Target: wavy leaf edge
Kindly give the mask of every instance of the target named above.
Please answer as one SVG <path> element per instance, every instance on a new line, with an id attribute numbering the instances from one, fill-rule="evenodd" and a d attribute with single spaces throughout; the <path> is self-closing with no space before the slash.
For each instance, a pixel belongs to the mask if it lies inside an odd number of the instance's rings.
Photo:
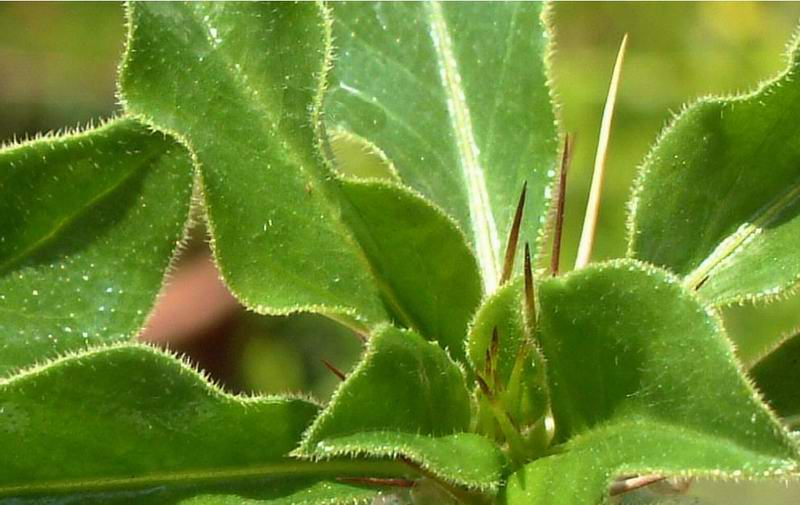
<path id="1" fill-rule="evenodd" d="M 199 188 L 194 167 L 192 167 L 191 186 L 185 216 L 181 217 L 180 231 L 175 242 L 171 246 L 168 259 L 163 269 L 159 286 L 155 294 L 148 303 L 144 305 L 138 326 L 130 330 L 121 338 L 107 344 L 85 346 L 71 350 L 63 354 L 51 357 L 40 363 L 33 362 L 29 364 L 14 368 L 8 373 L 0 375 L 0 385 L 20 374 L 27 374 L 30 370 L 72 355 L 91 350 L 95 347 L 102 348 L 116 344 L 123 345 L 130 344 L 143 331 L 154 312 L 169 283 L 170 274 L 174 272 L 181 253 L 187 244 L 191 230 L 196 223 L 194 210 Z M 177 142 L 175 138 L 124 113 L 85 122 L 76 126 L 36 135 L 32 138 L 17 140 L 0 145 L 0 157 L 13 154 L 16 150 L 46 146 L 50 143 L 87 140 L 91 143 L 93 135 L 104 133 L 126 123 L 131 123 L 154 135 L 160 135 L 167 139 Z M 35 254 L 41 247 L 45 247 L 62 233 L 62 229 L 71 225 L 75 220 L 80 218 L 81 214 L 71 216 L 67 221 L 59 224 L 57 229 L 39 241 L 28 253 Z M 92 206 L 100 204 L 120 186 L 116 186 L 88 203 Z M 22 258 L 12 258 L 6 266 L 13 268 Z M 132 177 L 129 173 L 118 184 L 123 185 Z M 178 147 L 191 156 L 191 152 L 178 142 Z"/>
<path id="2" fill-rule="evenodd" d="M 770 407 L 752 379 L 747 372 L 747 368 L 737 356 L 735 345 L 728 335 L 721 315 L 715 306 L 705 304 L 697 292 L 686 287 L 682 281 L 681 277 L 666 269 L 634 258 L 617 258 L 591 264 L 584 269 L 572 271 L 555 278 L 558 281 L 563 282 L 571 276 L 579 275 L 587 269 L 591 269 L 599 272 L 621 268 L 629 268 L 636 269 L 651 277 L 664 281 L 673 286 L 679 291 L 680 295 L 694 302 L 713 321 L 724 344 L 728 360 L 736 369 L 740 377 L 744 382 L 750 395 L 773 423 L 773 427 L 777 430 L 775 434 L 792 444 L 792 438 L 789 431 L 774 410 Z M 800 462 L 800 446 L 797 446 L 798 451 L 797 455 Z"/>
<path id="3" fill-rule="evenodd" d="M 680 111 L 672 115 L 650 146 L 642 162 L 638 165 L 626 206 L 626 258 L 634 258 L 636 254 L 634 246 L 635 238 L 638 232 L 635 219 L 643 190 L 650 172 L 648 168 L 656 150 L 664 138 L 668 136 L 687 114 L 697 107 L 711 106 L 731 103 L 744 102 L 757 97 L 772 88 L 781 86 L 783 80 L 791 74 L 794 66 L 800 62 L 800 25 L 798 25 L 787 44 L 783 55 L 785 67 L 756 84 L 751 90 L 739 93 L 733 92 L 725 94 L 706 94 L 683 104 Z M 727 296 L 714 301 L 713 305 L 721 307 L 750 304 L 767 304 L 786 299 L 800 292 L 800 274 L 789 280 L 781 286 L 763 292 L 737 296 Z M 736 234 L 735 232 L 723 238 L 720 244 Z M 720 263 L 730 258 L 732 253 L 720 259 Z M 796 189 L 800 190 L 800 185 Z"/>

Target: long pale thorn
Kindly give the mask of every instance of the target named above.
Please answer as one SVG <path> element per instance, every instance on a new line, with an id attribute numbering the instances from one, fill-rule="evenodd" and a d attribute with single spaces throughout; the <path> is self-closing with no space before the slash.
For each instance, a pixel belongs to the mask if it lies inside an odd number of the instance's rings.
<path id="1" fill-rule="evenodd" d="M 650 485 L 665 480 L 665 477 L 657 475 L 644 475 L 642 476 L 635 476 L 621 479 L 614 482 L 610 485 L 609 492 L 610 496 L 616 496 L 636 490 Z"/>
<path id="2" fill-rule="evenodd" d="M 592 181 L 575 266 L 576 270 L 585 266 L 590 262 L 595 237 L 605 170 L 611 126 L 625 53 L 628 38 L 626 34 L 622 39 L 614 67 L 602 118 L 594 166 Z"/>

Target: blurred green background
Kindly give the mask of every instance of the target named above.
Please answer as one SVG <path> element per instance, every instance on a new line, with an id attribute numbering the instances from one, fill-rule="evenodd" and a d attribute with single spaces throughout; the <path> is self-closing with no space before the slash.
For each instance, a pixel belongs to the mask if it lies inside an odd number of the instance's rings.
<path id="1" fill-rule="evenodd" d="M 578 136 L 569 185 L 563 266 L 573 262 L 589 184 L 595 144 L 613 60 L 624 32 L 630 37 L 611 141 L 595 259 L 622 256 L 625 251 L 625 211 L 630 188 L 636 169 L 661 129 L 686 102 L 702 95 L 745 91 L 784 67 L 784 49 L 800 19 L 800 3 L 588 3 L 555 3 L 552 14 L 555 27 L 556 52 L 553 58 L 554 77 L 564 129 Z M 115 3 L 0 3 L 0 142 L 22 139 L 43 132 L 76 126 L 116 114 L 115 73 L 125 34 L 122 6 Z M 325 400 L 337 382 L 321 363 L 323 357 L 346 371 L 355 361 L 362 344 L 346 330 L 315 315 L 284 318 L 263 317 L 238 309 L 201 331 L 159 341 L 188 355 L 231 390 L 273 393 L 305 391 Z M 764 339 L 800 326 L 800 296 L 764 307 L 737 307 L 726 310 L 725 321 L 744 361 L 762 352 Z M 696 492 L 714 504 L 735 503 L 784 504 L 800 502 L 798 488 L 748 486 L 698 486 Z M 186 257 L 205 254 L 204 231 L 197 229 Z"/>

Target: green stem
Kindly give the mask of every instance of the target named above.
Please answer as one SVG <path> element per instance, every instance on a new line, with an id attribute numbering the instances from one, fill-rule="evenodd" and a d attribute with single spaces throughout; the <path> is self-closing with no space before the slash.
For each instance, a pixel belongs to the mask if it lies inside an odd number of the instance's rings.
<path id="1" fill-rule="evenodd" d="M 260 478 L 325 477 L 333 479 L 340 477 L 393 477 L 410 475 L 408 466 L 398 461 L 362 460 L 335 460 L 318 462 L 294 460 L 250 467 L 209 469 L 203 470 L 168 472 L 129 477 L 100 477 L 81 479 L 45 481 L 26 485 L 0 485 L 0 496 L 13 496 L 37 494 L 79 492 L 93 492 L 138 489 L 173 484 L 186 484 L 215 483 L 222 481 L 256 479 Z"/>

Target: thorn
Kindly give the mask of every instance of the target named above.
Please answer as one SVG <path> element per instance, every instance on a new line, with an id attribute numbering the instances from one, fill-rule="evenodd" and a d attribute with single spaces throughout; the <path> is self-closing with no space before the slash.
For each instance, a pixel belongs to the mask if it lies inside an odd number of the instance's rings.
<path id="1" fill-rule="evenodd" d="M 520 233 L 521 225 L 525 203 L 525 199 L 527 186 L 527 182 L 524 182 L 522 190 L 517 205 L 515 214 L 509 236 L 505 253 L 504 263 L 500 281 L 500 285 L 504 284 L 512 276 L 518 241 Z"/>
<path id="2" fill-rule="evenodd" d="M 490 347 L 491 354 L 493 358 L 498 355 L 499 347 L 499 335 L 497 327 L 493 327 L 492 336 Z"/>
<path id="3" fill-rule="evenodd" d="M 325 359 L 321 359 L 322 362 L 329 371 L 331 372 L 338 378 L 342 381 L 346 380 L 346 375 L 333 365 Z"/>
<path id="4" fill-rule="evenodd" d="M 348 329 L 360 340 L 362 344 L 366 344 L 369 339 L 369 332 L 367 328 L 360 323 L 352 319 L 342 316 L 338 316 L 334 314 L 329 314 L 328 317 Z"/>
<path id="5" fill-rule="evenodd" d="M 490 350 L 492 358 L 492 363 L 491 374 L 492 380 L 496 390 L 500 390 L 498 374 L 498 369 L 496 365 L 496 358 L 498 357 L 499 349 L 499 334 L 496 326 L 494 326 L 492 334 L 492 338 L 490 346 Z"/>
<path id="6" fill-rule="evenodd" d="M 519 426 L 517 422 L 510 412 L 506 411 L 505 413 L 506 417 L 511 425 L 515 430 L 515 431 L 519 432 Z"/>
<path id="7" fill-rule="evenodd" d="M 526 322 L 528 326 L 529 334 L 532 335 L 537 323 L 537 317 L 535 305 L 535 298 L 533 276 L 532 272 L 530 250 L 529 245 L 526 241 L 524 255 L 524 282 L 525 310 Z"/>
<path id="8" fill-rule="evenodd" d="M 407 488 L 415 487 L 416 481 L 407 479 L 397 478 L 358 477 L 337 477 L 336 480 L 341 482 L 373 486 Z"/>
<path id="9" fill-rule="evenodd" d="M 560 255 L 563 231 L 564 216 L 566 196 L 566 186 L 568 169 L 571 162 L 573 140 L 571 135 L 567 134 L 564 140 L 558 185 L 557 204 L 556 211 L 552 253 L 551 256 L 551 271 L 553 276 L 557 276 L 559 269 Z"/>
<path id="10" fill-rule="evenodd" d="M 480 388 L 482 392 L 488 399 L 492 400 L 493 396 L 490 389 L 485 381 L 480 375 L 476 374 L 476 379 Z"/>
<path id="11" fill-rule="evenodd" d="M 666 477 L 657 475 L 645 475 L 643 476 L 635 476 L 618 480 L 612 483 L 609 488 L 609 492 L 610 496 L 615 496 L 630 492 L 664 480 L 666 479 Z"/>
<path id="12" fill-rule="evenodd" d="M 485 351 L 484 374 L 487 377 L 494 377 L 494 352 L 495 348 L 494 341 L 495 341 L 496 327 L 493 331 L 493 335 L 492 340 L 489 346 Z"/>
<path id="13" fill-rule="evenodd" d="M 696 291 L 700 289 L 709 279 L 709 275 L 707 274 L 695 285 L 694 290 Z"/>
<path id="14" fill-rule="evenodd" d="M 622 39 L 614 67 L 602 118 L 597 150 L 595 160 L 591 187 L 584 220 L 575 267 L 577 269 L 585 267 L 590 261 L 595 236 L 604 176 L 612 119 L 619 86 L 621 71 L 627 44 L 627 33 Z"/>

